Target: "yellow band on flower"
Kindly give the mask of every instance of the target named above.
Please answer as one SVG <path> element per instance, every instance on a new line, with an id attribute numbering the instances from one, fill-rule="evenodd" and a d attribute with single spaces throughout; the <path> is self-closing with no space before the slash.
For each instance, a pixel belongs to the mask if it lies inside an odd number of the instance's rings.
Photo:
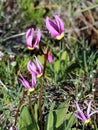
<path id="1" fill-rule="evenodd" d="M 64 33 L 60 34 L 62 35 L 56 37 L 57 40 L 61 40 L 64 36 Z"/>
<path id="2" fill-rule="evenodd" d="M 89 119 L 85 121 L 85 124 L 91 123 L 91 120 Z"/>
<path id="3" fill-rule="evenodd" d="M 40 78 L 42 76 L 42 72 L 41 74 L 37 75 L 37 78 Z"/>
<path id="4" fill-rule="evenodd" d="M 31 88 L 33 89 L 29 89 L 28 92 L 31 93 L 29 92 L 34 92 L 35 88 Z"/>
<path id="5" fill-rule="evenodd" d="M 34 48 L 28 47 L 29 50 L 34 50 Z"/>

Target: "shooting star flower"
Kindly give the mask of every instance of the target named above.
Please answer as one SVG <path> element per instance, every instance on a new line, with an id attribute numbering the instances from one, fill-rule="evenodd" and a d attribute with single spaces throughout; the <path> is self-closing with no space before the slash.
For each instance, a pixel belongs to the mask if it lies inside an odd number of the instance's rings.
<path id="1" fill-rule="evenodd" d="M 36 61 L 36 64 L 30 60 L 27 65 L 28 70 L 30 73 L 34 73 L 37 77 L 41 77 L 42 75 L 42 64 L 41 63 L 36 56 L 34 56 Z"/>
<path id="2" fill-rule="evenodd" d="M 33 92 L 35 89 L 36 81 L 36 77 L 33 73 L 32 76 L 32 81 L 30 86 L 30 84 L 21 74 L 21 76 L 20 80 L 25 88 L 29 91 L 27 92 Z"/>
<path id="3" fill-rule="evenodd" d="M 26 35 L 26 44 L 30 50 L 32 50 L 39 44 L 41 37 L 41 32 L 39 28 L 36 34 L 36 36 L 34 36 L 34 28 L 31 28 L 27 30 Z"/>
<path id="4" fill-rule="evenodd" d="M 53 62 L 53 55 L 50 51 L 47 55 L 48 62 L 51 63 Z"/>
<path id="5" fill-rule="evenodd" d="M 75 112 L 74 114 L 76 117 L 77 118 L 85 122 L 85 124 L 87 124 L 91 122 L 91 119 L 90 118 L 93 114 L 98 113 L 98 110 L 94 111 L 90 113 L 90 112 L 92 101 L 90 101 L 87 109 L 86 115 L 82 112 L 84 111 L 80 109 L 78 102 L 76 102 L 76 105 L 78 112 Z"/>
<path id="6" fill-rule="evenodd" d="M 50 34 L 58 40 L 61 40 L 64 36 L 64 25 L 62 21 L 59 16 L 55 15 L 54 14 L 55 21 L 50 19 L 49 17 L 46 17 L 46 26 Z"/>

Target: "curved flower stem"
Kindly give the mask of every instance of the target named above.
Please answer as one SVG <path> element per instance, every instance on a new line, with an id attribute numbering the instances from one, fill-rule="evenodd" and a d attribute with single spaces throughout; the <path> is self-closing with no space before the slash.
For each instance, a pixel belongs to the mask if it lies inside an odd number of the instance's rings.
<path id="1" fill-rule="evenodd" d="M 29 94 L 28 96 L 29 102 L 32 115 L 33 117 L 35 125 L 36 123 L 35 116 L 34 115 L 34 111 L 32 106 L 32 102 Z"/>
<path id="2" fill-rule="evenodd" d="M 44 82 L 44 80 L 42 80 L 42 84 L 40 88 L 39 99 L 39 110 L 40 122 L 40 129 L 43 130 L 43 124 L 42 117 L 43 119 L 42 112 L 42 94 Z"/>
<path id="3" fill-rule="evenodd" d="M 15 118 L 15 122 L 14 122 L 13 126 L 16 126 L 18 116 L 19 110 L 24 101 L 24 98 L 27 93 L 27 91 L 24 91 L 23 94 L 22 99 L 20 101 L 18 108 L 16 112 Z"/>
<path id="4" fill-rule="evenodd" d="M 43 130 L 43 124 L 42 117 L 43 119 L 42 112 L 42 95 L 44 83 L 45 70 L 46 70 L 47 57 L 44 55 L 44 63 L 43 74 L 42 83 L 40 88 L 39 99 L 39 110 L 40 122 L 40 126 L 41 130 Z"/>

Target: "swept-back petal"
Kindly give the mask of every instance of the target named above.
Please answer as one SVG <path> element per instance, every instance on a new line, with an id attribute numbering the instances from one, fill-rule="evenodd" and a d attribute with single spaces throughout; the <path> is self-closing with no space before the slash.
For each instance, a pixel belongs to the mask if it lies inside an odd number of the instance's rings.
<path id="1" fill-rule="evenodd" d="M 55 22 L 47 17 L 46 18 L 46 26 L 49 31 L 53 37 L 55 37 L 59 35 L 60 35 L 58 31 L 59 31 L 57 25 L 54 23 Z"/>
<path id="2" fill-rule="evenodd" d="M 21 81 L 23 85 L 27 90 L 31 88 L 31 87 L 28 81 L 21 75 L 21 77 L 20 81 Z"/>
<path id="3" fill-rule="evenodd" d="M 39 28 L 38 30 L 35 38 L 35 42 L 34 46 L 38 45 L 40 41 L 41 37 L 41 32 Z"/>
<path id="4" fill-rule="evenodd" d="M 87 110 L 87 117 L 90 118 L 90 108 L 91 110 L 92 99 L 89 103 Z"/>
<path id="5" fill-rule="evenodd" d="M 98 110 L 95 111 L 90 114 L 89 113 L 89 117 L 96 113 L 98 113 Z"/>
<path id="6" fill-rule="evenodd" d="M 35 64 L 30 60 L 27 65 L 28 72 L 29 71 L 32 75 L 32 73 L 37 74 L 37 69 Z"/>
<path id="7" fill-rule="evenodd" d="M 76 102 L 77 110 L 78 108 L 79 113 L 84 121 L 87 120 L 87 119 L 84 114 L 82 110 L 80 108 L 78 104 L 78 102 Z"/>
<path id="8" fill-rule="evenodd" d="M 56 15 L 54 15 L 57 25 L 58 25 L 59 33 L 63 33 L 62 32 L 64 33 L 64 25 L 62 20 Z"/>
<path id="9" fill-rule="evenodd" d="M 30 94 L 30 92 L 34 92 L 36 83 L 36 78 L 35 74 L 32 74 L 32 87 L 28 90 L 28 94 Z"/>
<path id="10" fill-rule="evenodd" d="M 41 63 L 36 56 L 34 56 L 36 61 L 37 67 L 38 72 L 41 73 L 42 73 L 42 64 Z"/>
<path id="11" fill-rule="evenodd" d="M 82 117 L 77 113 L 75 111 L 74 114 L 76 117 L 77 118 L 83 121 Z"/>
<path id="12" fill-rule="evenodd" d="M 39 44 L 41 37 L 41 32 L 39 28 L 36 35 L 33 39 L 32 44 L 34 48 Z"/>
<path id="13" fill-rule="evenodd" d="M 32 44 L 33 38 L 34 30 L 35 29 L 31 28 L 27 30 L 26 35 L 26 45 L 31 48 L 32 48 Z"/>
<path id="14" fill-rule="evenodd" d="M 32 74 L 32 86 L 33 88 L 36 84 L 36 78 L 35 74 Z"/>

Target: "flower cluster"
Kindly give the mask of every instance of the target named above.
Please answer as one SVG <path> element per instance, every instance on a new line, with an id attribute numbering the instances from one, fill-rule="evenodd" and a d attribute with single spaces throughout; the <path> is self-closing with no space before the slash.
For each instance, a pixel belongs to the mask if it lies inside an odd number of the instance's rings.
<path id="1" fill-rule="evenodd" d="M 36 60 L 36 64 L 30 60 L 27 65 L 27 68 L 30 73 L 31 73 L 32 77 L 31 84 L 21 75 L 20 81 L 21 81 L 23 85 L 29 92 L 33 92 L 36 84 L 36 79 L 37 77 L 41 77 L 42 75 L 42 65 L 39 60 L 38 60 L 36 56 L 34 56 L 35 60 Z M 55 20 L 51 20 L 48 16 L 46 19 L 46 26 L 49 32 L 49 34 L 50 32 L 52 36 L 58 40 L 61 40 L 64 36 L 64 25 L 61 19 L 56 15 L 54 15 Z M 34 28 L 31 28 L 27 30 L 26 35 L 26 44 L 29 49 L 32 50 L 38 46 L 41 39 L 41 32 L 39 28 L 36 33 L 35 35 L 34 32 Z M 52 53 L 49 52 L 48 54 L 45 54 L 47 59 L 49 62 L 50 63 L 54 62 L 53 61 L 53 57 Z"/>
<path id="2" fill-rule="evenodd" d="M 64 25 L 62 21 L 59 16 L 55 15 L 54 16 L 55 20 L 53 20 L 48 17 L 46 17 L 46 27 L 51 35 L 55 38 L 55 39 L 60 40 L 64 37 Z M 38 46 L 40 42 L 41 38 L 41 32 L 39 28 L 36 32 L 36 34 L 34 34 L 34 28 L 31 28 L 27 30 L 26 35 L 26 44 L 28 48 L 28 49 L 32 50 Z M 47 59 L 51 64 L 53 60 L 52 58 L 53 58 L 51 53 L 50 53 L 48 54 L 47 55 Z"/>
<path id="3" fill-rule="evenodd" d="M 34 88 L 36 84 L 36 77 L 41 77 L 42 75 L 42 65 L 39 60 L 38 60 L 36 56 L 34 56 L 36 61 L 36 65 L 33 61 L 30 60 L 27 65 L 27 68 L 29 72 L 30 72 L 32 77 L 31 84 L 30 86 L 30 84 L 21 74 L 21 76 L 20 80 L 25 88 L 30 92 L 33 92 L 35 89 Z"/>
<path id="4" fill-rule="evenodd" d="M 85 122 L 85 124 L 87 124 L 91 122 L 91 119 L 90 118 L 93 114 L 98 113 L 98 110 L 94 111 L 90 113 L 90 112 L 92 101 L 90 101 L 87 109 L 86 115 L 82 112 L 84 111 L 80 109 L 78 102 L 76 102 L 76 105 L 78 112 L 75 112 L 74 115 L 79 119 Z"/>
<path id="5" fill-rule="evenodd" d="M 61 40 L 64 36 L 64 25 L 61 19 L 56 15 L 54 15 L 55 20 L 52 20 L 48 17 L 46 17 L 46 27 L 51 35 L 58 40 Z M 27 30 L 26 35 L 26 44 L 30 50 L 32 50 L 39 44 L 41 37 L 41 33 L 40 29 L 38 29 L 36 34 L 34 37 L 34 28 L 31 28 Z"/>

